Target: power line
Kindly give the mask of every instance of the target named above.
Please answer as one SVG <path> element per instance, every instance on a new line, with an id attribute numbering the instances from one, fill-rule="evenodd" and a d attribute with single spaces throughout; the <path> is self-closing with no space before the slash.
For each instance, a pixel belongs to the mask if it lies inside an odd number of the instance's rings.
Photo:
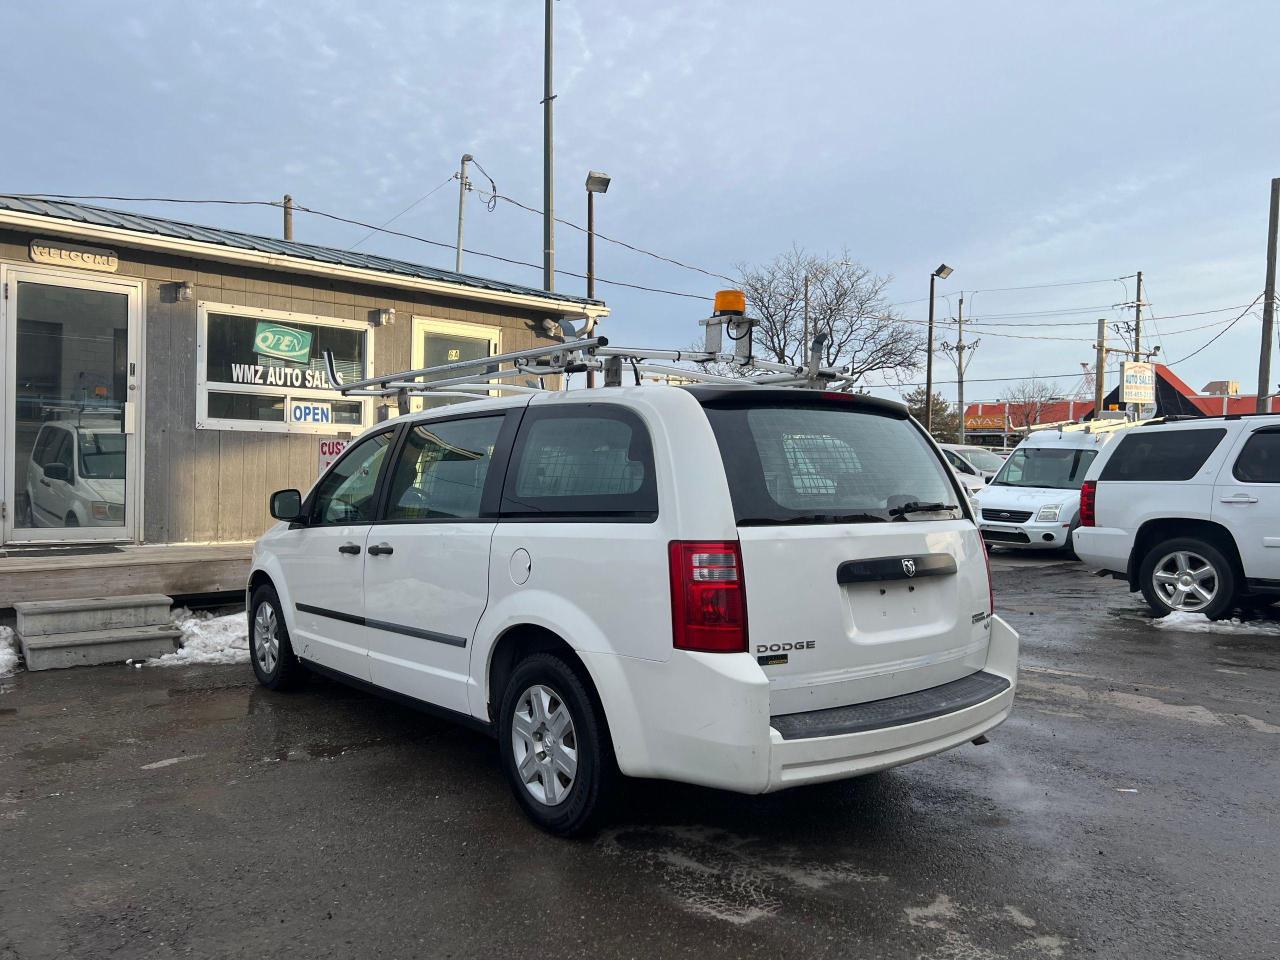
<path id="1" fill-rule="evenodd" d="M 1250 312 L 1258 302 L 1265 295 L 1265 291 L 1258 295 L 1248 307 L 1236 317 L 1222 330 L 1216 334 L 1200 347 L 1178 360 L 1164 364 L 1170 367 L 1183 362 L 1197 355 L 1234 327 L 1236 323 Z"/>
<path id="2" fill-rule="evenodd" d="M 379 229 L 384 229 L 393 222 L 409 212 L 452 181 L 455 177 L 451 175 L 439 185 L 417 199 L 407 207 L 385 222 L 377 229 L 369 231 L 352 245 L 350 249 L 354 249 L 376 234 Z"/>
<path id="3" fill-rule="evenodd" d="M 982 292 L 1003 292 L 1034 289 L 1044 289 L 1061 287 L 1121 282 L 1136 275 L 1126 275 L 1121 277 L 1090 280 L 1052 282 L 1031 284 L 1013 287 L 997 288 L 986 288 L 969 291 L 970 295 Z M 915 303 L 924 302 L 929 298 L 925 297 L 913 300 L 899 301 L 891 306 L 903 306 Z"/>
<path id="4" fill-rule="evenodd" d="M 197 199 L 154 197 L 133 197 L 98 195 L 30 194 L 7 194 L 18 199 L 107 200 L 129 202 L 187 203 L 282 207 L 282 201 Z M 392 236 L 396 236 L 451 250 L 456 249 L 456 245 L 342 216 L 324 211 L 295 204 L 292 210 L 313 215 Z M 636 290 L 710 302 L 714 297 L 596 277 L 596 282 Z M 464 253 L 516 266 L 542 270 L 541 265 L 480 251 L 464 248 Z M 585 280 L 584 274 L 558 269 L 556 274 Z"/>
<path id="5" fill-rule="evenodd" d="M 731 283 L 738 283 L 736 279 L 647 250 L 595 231 L 594 234 L 597 239 L 618 245 L 637 253 L 648 256 L 663 262 Z M 496 199 L 504 201 L 524 210 L 542 216 L 542 211 L 507 196 L 495 192 L 492 196 Z M 565 219 L 556 217 L 554 221 L 587 234 L 587 228 Z"/>

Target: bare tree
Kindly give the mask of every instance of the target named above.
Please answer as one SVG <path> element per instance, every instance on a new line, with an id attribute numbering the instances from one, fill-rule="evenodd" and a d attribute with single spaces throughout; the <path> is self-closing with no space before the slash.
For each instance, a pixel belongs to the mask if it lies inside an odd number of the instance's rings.
<path id="1" fill-rule="evenodd" d="M 761 320 L 755 331 L 755 342 L 766 359 L 798 364 L 806 362 L 807 352 L 804 342 L 805 282 L 808 277 L 808 311 L 810 339 L 819 332 L 827 335 L 823 361 L 830 366 L 848 366 L 855 381 L 876 370 L 893 376 L 919 366 L 925 349 L 923 332 L 894 314 L 885 294 L 892 277 L 875 275 L 870 269 L 850 259 L 847 250 L 838 257 L 818 257 L 797 247 L 759 266 L 738 265 L 750 315 Z"/>
<path id="2" fill-rule="evenodd" d="M 1025 431 L 1041 421 L 1046 405 L 1056 396 L 1051 384 L 1033 377 L 1031 379 L 1020 381 L 1006 388 L 1000 398 L 1007 403 L 1009 420 L 1011 427 Z"/>

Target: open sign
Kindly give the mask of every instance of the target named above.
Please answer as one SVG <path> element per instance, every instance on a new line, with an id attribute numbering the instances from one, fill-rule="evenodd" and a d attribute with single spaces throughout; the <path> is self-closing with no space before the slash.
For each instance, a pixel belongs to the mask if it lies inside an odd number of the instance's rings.
<path id="1" fill-rule="evenodd" d="M 331 405 L 325 402 L 305 401 L 292 401 L 289 405 L 289 421 L 293 423 L 320 425 L 328 425 L 333 423 Z"/>

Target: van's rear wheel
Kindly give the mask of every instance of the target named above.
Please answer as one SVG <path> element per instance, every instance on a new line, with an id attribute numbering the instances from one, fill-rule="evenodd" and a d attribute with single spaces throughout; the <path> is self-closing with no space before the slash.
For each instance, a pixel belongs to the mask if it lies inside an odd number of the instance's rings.
<path id="1" fill-rule="evenodd" d="M 1155 545 L 1147 554 L 1140 569 L 1140 583 L 1146 601 L 1156 615 L 1162 617 L 1172 612 L 1199 613 L 1214 620 L 1227 613 L 1236 597 L 1236 577 L 1232 564 L 1217 548 L 1206 542 L 1190 538 L 1177 538 Z"/>
<path id="2" fill-rule="evenodd" d="M 604 810 L 614 775 L 612 753 L 602 716 L 581 680 L 561 658 L 549 653 L 537 653 L 520 662 L 511 675 L 501 701 L 499 737 L 503 767 L 519 805 L 538 826 L 559 836 L 579 835 L 590 830 Z"/>

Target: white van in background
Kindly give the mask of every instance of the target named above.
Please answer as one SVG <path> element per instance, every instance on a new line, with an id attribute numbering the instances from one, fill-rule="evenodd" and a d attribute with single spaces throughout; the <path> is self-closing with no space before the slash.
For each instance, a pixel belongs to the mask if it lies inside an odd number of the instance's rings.
<path id="1" fill-rule="evenodd" d="M 1072 549 L 1071 533 L 1079 524 L 1080 488 L 1090 466 L 1105 444 L 1137 423 L 1128 421 L 1104 421 L 1100 423 L 1069 424 L 1060 428 L 1033 433 L 1014 450 L 990 484 L 976 496 L 981 534 L 988 544 L 1017 548 Z"/>

